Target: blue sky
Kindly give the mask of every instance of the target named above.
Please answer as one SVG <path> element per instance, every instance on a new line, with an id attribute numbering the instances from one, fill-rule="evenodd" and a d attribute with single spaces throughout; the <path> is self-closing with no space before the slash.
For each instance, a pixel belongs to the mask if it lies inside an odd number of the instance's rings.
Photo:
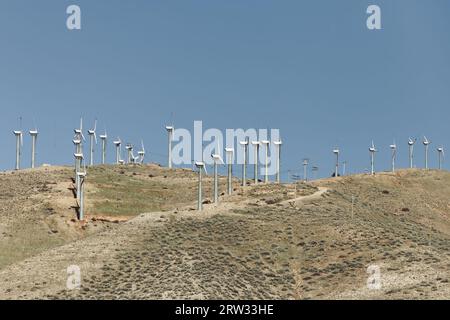
<path id="1" fill-rule="evenodd" d="M 390 164 L 389 145 L 395 137 L 398 145 L 398 166 L 407 167 L 407 137 L 426 135 L 431 141 L 430 166 L 437 166 L 437 145 L 450 145 L 450 20 L 448 16 L 450 2 L 443 0 L 424 1 L 414 0 L 381 1 L 347 0 L 270 1 L 266 0 L 192 1 L 115 0 L 75 1 L 50 0 L 44 1 L 2 0 L 0 4 L 0 149 L 0 170 L 13 169 L 15 141 L 11 130 L 19 128 L 19 117 L 23 116 L 23 130 L 31 129 L 35 118 L 39 132 L 38 163 L 69 164 L 73 162 L 72 135 L 82 113 L 86 128 L 98 117 L 100 132 L 106 126 L 109 135 L 138 144 L 145 139 L 149 161 L 166 162 L 159 154 L 166 154 L 166 133 L 163 127 L 173 111 L 175 126 L 191 129 L 195 120 L 203 120 L 204 128 L 279 128 L 284 142 L 282 170 L 300 171 L 301 158 L 308 157 L 319 169 L 319 176 L 328 176 L 333 170 L 334 157 L 331 151 L 334 145 L 339 145 L 350 172 L 362 171 L 370 166 L 368 148 L 372 138 L 380 151 L 376 156 L 376 170 L 386 170 Z M 82 12 L 82 31 L 69 31 L 66 27 L 66 7 L 71 4 L 80 5 Z M 366 28 L 366 8 L 371 4 L 380 5 L 382 14 L 382 30 L 371 31 Z M 29 167 L 31 146 L 28 134 L 25 138 L 23 165 Z M 416 146 L 416 165 L 423 166 L 423 145 Z M 108 160 L 113 161 L 113 149 L 110 143 Z"/>

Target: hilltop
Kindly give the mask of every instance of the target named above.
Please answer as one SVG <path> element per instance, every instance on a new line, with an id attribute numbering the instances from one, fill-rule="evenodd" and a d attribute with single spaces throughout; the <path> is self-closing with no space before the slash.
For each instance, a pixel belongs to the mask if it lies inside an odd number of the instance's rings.
<path id="1" fill-rule="evenodd" d="M 197 174 L 185 169 L 170 170 L 154 165 L 140 166 L 100 166 L 89 169 L 87 188 L 87 220 L 84 224 L 75 220 L 75 202 L 71 188 L 72 169 L 63 167 L 45 168 L 0 174 L 1 211 L 0 226 L 0 298 L 149 299 L 339 299 L 450 298 L 450 173 L 445 171 L 405 170 L 374 175 L 355 175 L 294 184 L 248 186 L 243 190 L 235 180 L 234 195 L 222 195 L 220 205 L 206 204 L 203 212 L 195 211 Z M 82 276 L 82 289 L 71 291 L 66 289 L 68 265 L 80 265 Z M 368 290 L 367 285 L 367 268 L 370 264 L 380 267 L 382 286 L 380 290 Z M 205 180 L 205 197 L 210 198 L 212 180 L 209 175 Z M 220 188 L 225 191 L 225 178 L 221 178 Z"/>

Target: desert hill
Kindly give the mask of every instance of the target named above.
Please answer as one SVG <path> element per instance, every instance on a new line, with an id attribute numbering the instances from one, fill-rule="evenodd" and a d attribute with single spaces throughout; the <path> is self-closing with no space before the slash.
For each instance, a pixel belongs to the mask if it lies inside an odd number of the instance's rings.
<path id="1" fill-rule="evenodd" d="M 195 211 L 197 174 L 185 169 L 170 170 L 154 165 L 139 166 L 100 166 L 89 169 L 87 184 L 87 220 L 83 224 L 76 220 L 76 203 L 71 188 L 72 168 L 54 167 L 0 174 L 0 298 L 7 299 L 19 298 L 130 299 L 311 299 L 397 299 L 450 298 L 450 173 L 445 171 L 406 170 L 374 175 L 356 175 L 296 184 L 263 184 L 241 188 L 236 179 L 233 196 L 222 195 L 220 205 L 206 204 L 203 212 Z M 80 290 L 66 290 L 67 268 L 72 264 L 81 268 L 82 285 Z M 380 268 L 381 289 L 367 289 L 368 269 L 370 265 Z M 206 199 L 211 196 L 212 179 L 209 175 L 204 181 Z M 225 191 L 225 178 L 221 178 L 220 189 Z"/>

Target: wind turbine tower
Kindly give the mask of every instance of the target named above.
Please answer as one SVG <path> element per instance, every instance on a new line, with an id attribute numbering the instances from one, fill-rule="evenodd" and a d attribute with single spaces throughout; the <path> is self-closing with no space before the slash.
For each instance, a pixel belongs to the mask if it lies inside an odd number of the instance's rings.
<path id="1" fill-rule="evenodd" d="M 107 134 L 106 129 L 104 133 L 104 134 L 99 136 L 101 140 L 102 144 L 102 164 L 103 166 L 106 162 L 106 150 L 107 138 Z"/>
<path id="2" fill-rule="evenodd" d="M 172 145 L 174 129 L 174 128 L 173 124 L 172 126 L 166 126 L 166 129 L 168 133 L 168 167 L 171 168 L 172 168 Z"/>
<path id="3" fill-rule="evenodd" d="M 31 158 L 31 168 L 35 168 L 36 150 L 36 145 L 38 133 L 37 129 L 35 128 L 34 130 L 30 130 L 29 133 L 32 139 L 32 143 Z"/>
<path id="4" fill-rule="evenodd" d="M 277 160 L 276 169 L 276 182 L 279 183 L 280 183 L 280 161 L 281 149 L 282 141 L 280 140 L 272 142 L 275 144 Z"/>
<path id="5" fill-rule="evenodd" d="M 195 162 L 195 164 L 198 169 L 199 174 L 198 185 L 198 205 L 197 207 L 198 211 L 201 211 L 203 207 L 202 198 L 202 173 L 204 170 L 205 174 L 207 174 L 206 167 L 204 162 Z"/>
<path id="6" fill-rule="evenodd" d="M 303 178 L 305 182 L 308 181 L 307 178 L 307 167 L 309 163 L 309 159 L 308 158 L 304 158 L 306 159 L 303 159 Z"/>
<path id="7" fill-rule="evenodd" d="M 77 172 L 79 184 L 79 220 L 82 221 L 84 220 L 84 196 L 85 180 L 87 173 L 86 169 L 86 165 L 84 163 L 84 170 L 82 173 L 81 171 Z M 77 188 L 77 192 L 78 194 L 78 190 Z"/>
<path id="8" fill-rule="evenodd" d="M 88 130 L 88 133 L 90 137 L 90 166 L 93 166 L 94 164 L 94 140 L 96 145 L 97 143 L 96 128 L 97 124 L 97 120 L 95 120 L 94 124 L 94 128 L 90 130 Z"/>
<path id="9" fill-rule="evenodd" d="M 395 172 L 395 164 L 397 151 L 397 147 L 395 141 L 395 139 L 393 143 L 393 144 L 390 145 L 391 153 L 391 171 L 394 172 Z"/>
<path id="10" fill-rule="evenodd" d="M 116 164 L 120 164 L 121 158 L 121 146 L 122 142 L 119 136 L 118 139 L 114 141 L 113 142 L 116 148 Z"/>
<path id="11" fill-rule="evenodd" d="M 261 143 L 258 141 L 252 141 L 252 145 L 254 146 L 254 162 L 255 160 L 254 167 L 254 183 L 257 184 L 258 184 L 258 162 L 259 148 Z"/>
<path id="12" fill-rule="evenodd" d="M 429 144 L 432 142 L 430 141 L 424 136 L 423 145 L 424 143 L 425 151 L 425 169 L 428 169 L 428 150 Z"/>
<path id="13" fill-rule="evenodd" d="M 133 156 L 132 158 L 133 145 L 128 143 L 125 148 L 126 148 L 127 152 L 127 162 L 129 165 L 132 161 Z"/>
<path id="14" fill-rule="evenodd" d="M 377 153 L 377 150 L 374 145 L 374 143 L 372 140 L 372 144 L 370 148 L 369 146 L 369 150 L 371 157 L 371 175 L 374 175 L 375 174 L 374 167 L 374 156 L 376 151 Z"/>
<path id="15" fill-rule="evenodd" d="M 79 201 L 81 198 L 81 177 L 80 179 L 81 166 L 84 159 L 84 155 L 81 153 L 76 153 L 74 154 L 76 165 L 76 176 L 75 180 L 76 196 Z"/>
<path id="16" fill-rule="evenodd" d="M 234 149 L 232 148 L 225 148 L 225 151 L 227 155 L 228 172 L 227 173 L 227 185 L 228 195 L 231 195 L 233 190 L 232 183 L 232 167 L 234 155 Z"/>
<path id="17" fill-rule="evenodd" d="M 443 169 L 442 168 L 442 161 L 445 156 L 444 149 L 442 146 L 438 148 L 437 147 L 438 154 L 438 156 L 439 170 Z"/>
<path id="18" fill-rule="evenodd" d="M 268 153 L 269 149 L 270 141 L 266 140 L 262 140 L 261 143 L 261 144 L 265 146 L 265 168 L 264 183 L 266 183 L 266 185 L 269 181 L 268 170 Z"/>
<path id="19" fill-rule="evenodd" d="M 218 191 L 219 193 L 218 186 L 218 166 L 219 162 L 222 163 L 223 163 L 223 158 L 222 160 L 221 153 L 220 144 L 218 144 L 217 148 L 216 153 L 211 155 L 212 158 L 214 162 L 214 203 L 218 203 Z"/>
<path id="20" fill-rule="evenodd" d="M 417 139 L 415 139 L 409 138 L 408 142 L 409 150 L 409 167 L 412 168 L 413 168 L 413 157 L 414 145 Z"/>
<path id="21" fill-rule="evenodd" d="M 339 176 L 339 155 L 340 151 L 338 147 L 336 147 L 333 149 L 333 153 L 334 153 L 336 157 L 335 170 L 334 176 L 337 177 Z"/>
<path id="22" fill-rule="evenodd" d="M 23 145 L 23 132 L 19 130 L 17 131 L 13 131 L 14 134 L 16 138 L 16 155 L 15 170 L 20 170 L 20 169 L 21 149 Z"/>
<path id="23" fill-rule="evenodd" d="M 141 140 L 141 149 L 142 150 L 138 151 L 139 160 L 138 160 L 141 165 L 144 163 L 145 154 L 146 154 L 143 140 Z"/>
<path id="24" fill-rule="evenodd" d="M 244 156 L 242 170 L 242 186 L 245 187 L 246 185 L 246 178 L 247 166 L 248 154 L 248 150 L 249 142 L 247 138 L 245 141 L 240 141 L 240 145 L 244 148 Z"/>

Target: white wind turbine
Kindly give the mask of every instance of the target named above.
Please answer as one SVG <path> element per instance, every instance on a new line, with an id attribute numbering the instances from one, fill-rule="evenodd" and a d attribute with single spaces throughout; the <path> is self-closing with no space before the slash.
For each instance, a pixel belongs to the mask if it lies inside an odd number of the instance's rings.
<path id="1" fill-rule="evenodd" d="M 23 133 L 21 130 L 20 130 L 13 131 L 13 132 L 16 138 L 16 155 L 15 170 L 20 170 L 20 165 L 21 155 L 22 151 L 21 150 L 23 146 Z"/>
<path id="2" fill-rule="evenodd" d="M 172 144 L 174 131 L 174 127 L 172 124 L 171 126 L 167 126 L 165 127 L 168 133 L 168 167 L 171 168 L 172 168 Z"/>
<path id="3" fill-rule="evenodd" d="M 84 170 L 83 172 L 79 171 L 77 173 L 79 184 L 79 204 L 79 220 L 82 221 L 84 220 L 84 197 L 85 181 L 86 175 L 87 177 L 86 165 L 87 164 L 83 163 Z M 78 191 L 77 189 L 77 193 L 78 195 Z"/>
<path id="4" fill-rule="evenodd" d="M 334 176 L 337 177 L 339 176 L 339 155 L 340 151 L 338 147 L 336 147 L 333 149 L 333 153 L 334 153 L 336 157 L 335 170 Z"/>
<path id="5" fill-rule="evenodd" d="M 371 156 L 371 174 L 373 175 L 375 174 L 374 167 L 374 158 L 375 154 L 377 151 L 377 149 L 375 148 L 373 140 L 372 141 L 371 147 L 369 147 L 369 151 Z"/>
<path id="6" fill-rule="evenodd" d="M 265 167 L 264 182 L 267 183 L 269 182 L 268 169 L 268 153 L 269 149 L 270 141 L 266 140 L 262 140 L 261 143 L 261 144 L 265 146 Z"/>
<path id="7" fill-rule="evenodd" d="M 80 175 L 82 163 L 83 163 L 84 157 L 83 153 L 75 153 L 76 154 L 74 154 L 76 166 L 75 164 L 76 171 L 75 182 L 76 196 L 77 200 L 80 200 L 81 198 L 81 180 Z"/>
<path id="8" fill-rule="evenodd" d="M 119 136 L 117 139 L 118 140 L 113 141 L 114 146 L 115 144 L 116 150 L 116 164 L 120 164 L 121 160 L 121 146 L 122 142 Z"/>
<path id="9" fill-rule="evenodd" d="M 81 116 L 80 121 L 80 126 L 78 129 L 74 129 L 74 133 L 75 133 L 74 137 L 74 141 L 79 141 L 79 143 L 73 143 L 76 145 L 76 149 L 77 148 L 75 152 L 77 153 L 81 153 L 82 151 L 82 142 L 85 141 L 85 138 L 83 134 L 83 119 Z"/>
<path id="10" fill-rule="evenodd" d="M 132 162 L 134 158 L 133 154 L 132 156 L 133 149 L 133 145 L 129 143 L 128 143 L 125 148 L 126 148 L 127 152 L 127 162 L 128 164 L 132 163 Z"/>
<path id="11" fill-rule="evenodd" d="M 218 195 L 219 191 L 218 184 L 218 164 L 223 164 L 224 162 L 221 156 L 221 146 L 219 140 L 218 140 L 216 153 L 215 154 L 211 154 L 211 156 L 214 162 L 214 203 L 218 203 Z"/>
<path id="12" fill-rule="evenodd" d="M 199 173 L 198 180 L 198 205 L 197 207 L 198 211 L 201 211 L 203 207 L 202 192 L 202 173 L 204 170 L 205 174 L 207 174 L 206 167 L 205 163 L 202 161 L 198 161 L 200 162 L 195 162 L 195 165 L 198 169 L 198 175 Z"/>
<path id="13" fill-rule="evenodd" d="M 253 141 L 251 142 L 254 147 L 254 159 L 255 163 L 254 164 L 254 183 L 257 184 L 258 184 L 258 174 L 259 176 L 258 168 L 259 164 L 258 161 L 259 149 L 261 142 L 257 141 Z"/>
<path id="14" fill-rule="evenodd" d="M 238 142 L 240 143 L 240 144 L 244 149 L 244 156 L 242 170 L 242 186 L 245 187 L 246 185 L 246 176 L 247 168 L 248 152 L 248 148 L 249 144 L 248 137 L 246 140 Z"/>
<path id="15" fill-rule="evenodd" d="M 141 140 L 141 150 L 139 151 L 138 152 L 139 159 L 138 160 L 139 163 L 142 164 L 144 163 L 145 154 L 146 154 L 143 140 Z"/>
<path id="16" fill-rule="evenodd" d="M 277 160 L 276 171 L 276 182 L 279 183 L 280 183 L 280 163 L 281 149 L 282 141 L 280 140 L 276 141 L 274 141 L 273 144 L 275 145 L 276 151 Z"/>
<path id="17" fill-rule="evenodd" d="M 428 150 L 429 144 L 432 142 L 430 141 L 425 137 L 427 136 L 424 136 L 423 145 L 424 143 L 425 151 L 425 169 L 428 169 Z"/>
<path id="18" fill-rule="evenodd" d="M 106 162 L 106 152 L 107 136 L 108 138 L 107 133 L 105 128 L 104 134 L 99 136 L 101 140 L 102 144 L 102 164 L 103 166 Z"/>
<path id="19" fill-rule="evenodd" d="M 303 161 L 303 178 L 305 182 L 308 181 L 307 178 L 307 167 L 309 163 L 309 159 L 308 158 L 304 158 Z"/>
<path id="20" fill-rule="evenodd" d="M 94 124 L 94 128 L 90 130 L 88 130 L 88 132 L 90 139 L 90 166 L 93 166 L 94 164 L 94 140 L 96 145 L 97 143 L 96 128 L 97 124 L 97 120 L 95 120 Z"/>
<path id="21" fill-rule="evenodd" d="M 413 168 L 413 157 L 414 145 L 417 140 L 418 139 L 415 139 L 409 138 L 408 142 L 409 150 L 409 167 L 412 168 Z"/>
<path id="22" fill-rule="evenodd" d="M 390 145 L 391 153 L 391 171 L 394 172 L 395 172 L 395 163 L 397 152 L 397 147 L 395 141 L 395 139 L 393 143 L 393 144 Z"/>
<path id="23" fill-rule="evenodd" d="M 30 130 L 29 133 L 32 139 L 32 143 L 31 158 L 31 168 L 35 168 L 36 149 L 36 145 L 38 133 L 38 132 L 36 125 L 34 130 Z"/>
<path id="24" fill-rule="evenodd" d="M 442 161 L 445 157 L 445 154 L 444 149 L 442 146 L 437 148 L 438 154 L 438 156 L 439 170 L 443 169 L 442 168 Z"/>
<path id="25" fill-rule="evenodd" d="M 234 155 L 234 149 L 232 148 L 225 148 L 225 151 L 227 155 L 228 172 L 227 173 L 227 185 L 228 195 L 231 195 L 233 190 L 232 183 L 232 167 Z"/>

